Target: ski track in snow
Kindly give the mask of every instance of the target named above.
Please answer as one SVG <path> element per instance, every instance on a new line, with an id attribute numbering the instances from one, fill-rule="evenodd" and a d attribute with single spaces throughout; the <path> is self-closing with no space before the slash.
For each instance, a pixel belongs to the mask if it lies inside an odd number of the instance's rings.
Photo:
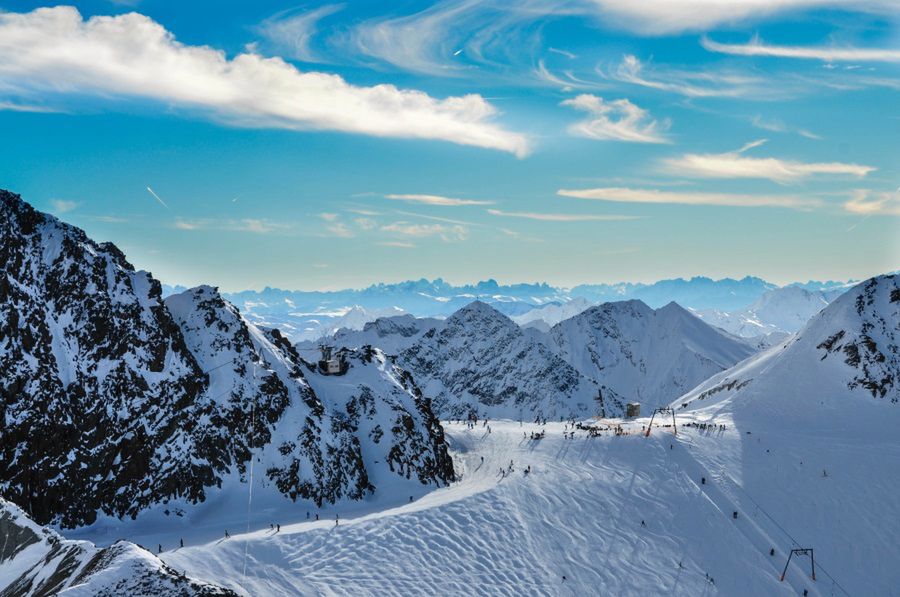
<path id="1" fill-rule="evenodd" d="M 580 430 L 574 440 L 563 439 L 563 423 L 548 423 L 546 439 L 534 441 L 521 437 L 539 426 L 499 421 L 470 430 L 459 424 L 446 425 L 461 480 L 451 487 L 432 491 L 412 503 L 334 523 L 333 518 L 282 526 L 279 534 L 267 529 L 162 554 L 163 561 L 197 578 L 216 582 L 250 595 L 403 595 L 436 593 L 443 595 L 580 595 L 599 594 L 770 595 L 803 593 L 830 595 L 831 584 L 809 582 L 804 561 L 792 567 L 784 584 L 778 581 L 789 544 L 735 497 L 734 483 L 707 469 L 694 456 L 704 448 L 730 461 L 742 437 L 732 430 L 712 434 L 685 427 L 677 437 L 660 427 L 647 439 L 640 434 L 640 422 L 631 424 L 632 436 L 589 438 Z M 242 585 L 240 573 L 246 538 L 248 545 L 247 577 Z M 503 478 L 498 471 L 514 461 L 514 472 Z M 777 557 L 769 557 L 769 546 L 776 546 Z M 819 557 L 828 565 L 828 553 L 824 549 Z M 731 519 L 733 509 L 741 512 L 739 520 Z M 285 521 L 291 514 L 287 509 L 280 514 Z M 301 518 L 302 505 L 292 518 Z M 522 472 L 530 464 L 531 475 Z M 699 484 L 704 474 L 708 485 Z"/>

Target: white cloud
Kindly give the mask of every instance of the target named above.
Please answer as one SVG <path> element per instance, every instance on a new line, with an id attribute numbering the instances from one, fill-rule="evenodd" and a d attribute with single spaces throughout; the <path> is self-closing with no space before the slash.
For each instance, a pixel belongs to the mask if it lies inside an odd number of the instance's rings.
<path id="1" fill-rule="evenodd" d="M 54 213 L 63 214 L 72 211 L 77 208 L 79 204 L 77 202 L 69 200 L 62 200 L 56 199 L 51 201 L 51 203 Z"/>
<path id="2" fill-rule="evenodd" d="M 259 234 L 267 233 L 286 228 L 286 226 L 265 220 L 249 218 L 239 220 L 232 224 L 231 229 L 235 231 L 249 232 Z"/>
<path id="3" fill-rule="evenodd" d="M 382 246 L 398 248 L 404 248 L 408 249 L 417 247 L 412 243 L 400 241 L 385 241 L 377 243 Z"/>
<path id="4" fill-rule="evenodd" d="M 0 13 L 0 87 L 42 98 L 54 94 L 71 94 L 104 97 L 115 96 L 147 99 L 199 110 L 235 126 L 283 128 L 293 130 L 331 130 L 385 137 L 432 139 L 505 151 L 522 157 L 528 153 L 528 140 L 522 135 L 505 130 L 491 121 L 497 113 L 493 106 L 476 94 L 438 99 L 416 90 L 404 90 L 385 84 L 368 87 L 351 85 L 339 76 L 317 72 L 303 72 L 279 58 L 267 58 L 249 51 L 228 59 L 223 52 L 208 47 L 180 44 L 173 35 L 148 17 L 135 13 L 113 16 L 95 16 L 85 21 L 74 7 L 40 8 L 30 13 Z"/>
<path id="5" fill-rule="evenodd" d="M 581 94 L 572 99 L 563 101 L 561 105 L 570 107 L 589 113 L 590 117 L 571 126 L 569 130 L 573 134 L 594 139 L 647 143 L 667 143 L 670 141 L 663 134 L 669 127 L 669 121 L 659 122 L 651 117 L 647 111 L 625 99 L 607 101 L 600 97 L 589 94 Z"/>
<path id="6" fill-rule="evenodd" d="M 436 236 L 447 242 L 467 240 L 468 235 L 468 230 L 465 226 L 459 225 L 429 224 L 422 224 L 406 222 L 401 221 L 382 226 L 381 231 L 399 235 L 420 238 Z"/>
<path id="7" fill-rule="evenodd" d="M 640 216 L 611 215 L 575 214 L 549 213 L 521 212 L 509 212 L 493 209 L 487 210 L 490 215 L 504 217 L 521 218 L 541 221 L 562 222 L 605 221 L 623 221 L 640 219 Z"/>
<path id="8" fill-rule="evenodd" d="M 330 222 L 334 222 L 339 218 L 339 214 L 333 213 L 324 212 L 319 214 L 319 217 L 324 220 Z"/>
<path id="9" fill-rule="evenodd" d="M 291 58 L 307 62 L 318 62 L 322 59 L 310 49 L 310 44 L 317 31 L 318 21 L 342 9 L 342 5 L 325 5 L 315 9 L 301 12 L 295 10 L 283 11 L 262 22 L 258 28 L 259 33 L 265 37 L 280 52 L 284 53 Z"/>
<path id="10" fill-rule="evenodd" d="M 363 230 L 371 230 L 375 228 L 378 224 L 373 219 L 366 217 L 360 217 L 353 220 L 357 227 Z"/>
<path id="11" fill-rule="evenodd" d="M 200 229 L 202 227 L 199 223 L 179 218 L 175 220 L 174 227 L 181 230 L 186 230 L 191 231 Z"/>
<path id="12" fill-rule="evenodd" d="M 897 9 L 894 0 L 644 0 L 639 2 L 630 0 L 587 0 L 588 4 L 594 5 L 607 24 L 623 26 L 640 35 L 657 35 L 674 34 L 690 31 L 705 31 L 719 25 L 735 23 L 746 24 L 747 20 L 765 18 L 792 11 L 809 10 L 820 8 L 841 8 L 858 12 L 877 12 L 891 15 Z"/>
<path id="13" fill-rule="evenodd" d="M 483 205 L 493 204 L 495 202 L 478 200 L 462 199 L 426 194 L 389 194 L 384 197 L 388 199 L 429 205 L 444 206 L 460 206 Z"/>
<path id="14" fill-rule="evenodd" d="M 335 222 L 325 227 L 329 235 L 344 238 L 351 238 L 355 236 L 355 233 L 345 224 L 341 222 Z"/>
<path id="15" fill-rule="evenodd" d="M 709 51 L 734 55 L 749 56 L 778 57 L 800 59 L 812 59 L 830 62 L 900 62 L 900 49 L 889 49 L 828 46 L 790 46 L 766 44 L 757 38 L 745 44 L 729 44 L 716 42 L 704 36 L 701 41 L 702 46 Z"/>
<path id="16" fill-rule="evenodd" d="M 879 215 L 900 216 L 900 189 L 894 192 L 877 192 L 865 190 L 857 190 L 853 192 L 851 198 L 842 205 L 846 211 L 856 214 L 868 216 L 875 215 Z"/>
<path id="17" fill-rule="evenodd" d="M 96 216 L 89 216 L 90 219 L 101 222 L 105 223 L 116 224 L 123 224 L 129 222 L 129 219 L 117 216 L 107 215 L 98 215 Z"/>
<path id="18" fill-rule="evenodd" d="M 613 187 L 606 188 L 572 189 L 559 189 L 557 195 L 574 198 L 629 203 L 663 204 L 704 205 L 742 207 L 778 207 L 799 210 L 808 210 L 822 206 L 820 199 L 791 195 L 760 195 L 681 191 L 665 191 L 654 189 L 644 189 Z"/>
<path id="19" fill-rule="evenodd" d="M 292 226 L 281 222 L 275 222 L 270 220 L 254 218 L 236 219 L 199 218 L 195 219 L 176 218 L 173 225 L 176 229 L 188 231 L 207 230 L 216 230 L 234 232 L 243 232 L 257 234 L 264 234 L 288 230 Z"/>
<path id="20" fill-rule="evenodd" d="M 790 182 L 816 175 L 847 175 L 862 178 L 877 168 L 858 164 L 835 162 L 815 162 L 811 163 L 771 158 L 759 158 L 744 156 L 743 152 L 763 144 L 765 139 L 749 143 L 737 151 L 718 154 L 686 154 L 680 157 L 663 159 L 663 169 L 669 173 L 696 178 L 761 178 L 783 183 Z"/>

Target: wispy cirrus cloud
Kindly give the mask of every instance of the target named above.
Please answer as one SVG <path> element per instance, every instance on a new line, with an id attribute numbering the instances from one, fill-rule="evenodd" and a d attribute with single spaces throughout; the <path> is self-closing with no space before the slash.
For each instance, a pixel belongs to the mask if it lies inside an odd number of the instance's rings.
<path id="1" fill-rule="evenodd" d="M 780 133 L 794 133 L 809 139 L 818 140 L 822 140 L 823 137 L 806 129 L 790 126 L 781 120 L 776 118 L 765 118 L 760 115 L 756 115 L 751 120 L 752 125 L 757 128 L 763 130 Z"/>
<path id="2" fill-rule="evenodd" d="M 381 246 L 408 249 L 414 248 L 417 246 L 413 243 L 401 241 L 383 241 L 383 242 L 376 243 Z"/>
<path id="3" fill-rule="evenodd" d="M 892 48 L 870 48 L 827 46 L 791 46 L 767 44 L 756 37 L 749 42 L 742 44 L 719 43 L 704 36 L 701 40 L 702 46 L 709 51 L 719 53 L 744 56 L 771 57 L 802 59 L 811 59 L 829 62 L 900 62 L 900 49 Z"/>
<path id="4" fill-rule="evenodd" d="M 662 190 L 620 187 L 606 187 L 602 188 L 572 189 L 559 189 L 557 195 L 574 198 L 624 203 L 657 204 L 702 205 L 736 207 L 775 207 L 806 211 L 823 206 L 823 202 L 817 198 L 806 197 L 797 195 L 763 195 Z"/>
<path id="5" fill-rule="evenodd" d="M 478 94 L 438 99 L 420 91 L 400 89 L 387 84 L 368 87 L 349 84 L 338 75 L 301 71 L 279 58 L 268 58 L 250 51 L 231 58 L 209 46 L 192 46 L 177 41 L 172 33 L 151 19 L 138 13 L 84 19 L 74 7 L 39 8 L 29 13 L 0 12 L 0 87 L 15 89 L 19 97 L 90 97 L 102 102 L 107 97 L 138 98 L 201 111 L 213 119 L 233 126 L 279 128 L 293 130 L 329 130 L 383 137 L 439 140 L 508 152 L 521 157 L 530 151 L 526 136 L 506 130 L 492 121 L 498 111 Z"/>
<path id="6" fill-rule="evenodd" d="M 576 214 L 554 213 L 532 212 L 510 212 L 492 209 L 486 210 L 490 215 L 502 217 L 528 219 L 532 220 L 554 222 L 574 222 L 597 221 L 624 221 L 641 219 L 641 216 L 614 215 L 594 214 Z"/>
<path id="7" fill-rule="evenodd" d="M 711 97 L 736 98 L 761 95 L 766 90 L 771 96 L 774 92 L 763 78 L 739 72 L 714 70 L 689 70 L 667 67 L 657 67 L 644 62 L 634 55 L 626 53 L 621 61 L 609 67 L 597 67 L 597 73 L 603 78 L 637 86 L 673 93 L 692 98 L 707 98 Z"/>
<path id="8" fill-rule="evenodd" d="M 401 201 L 426 205 L 443 206 L 464 206 L 487 205 L 493 204 L 493 201 L 476 200 L 455 198 L 428 194 L 388 194 L 384 197 L 390 200 Z"/>
<path id="9" fill-rule="evenodd" d="M 671 142 L 663 135 L 670 125 L 668 120 L 658 121 L 650 116 L 648 112 L 626 99 L 620 99 L 609 101 L 599 96 L 588 94 L 582 94 L 564 101 L 560 104 L 589 113 L 588 118 L 570 126 L 569 130 L 572 134 L 599 140 L 610 140 L 641 143 L 667 143 Z"/>
<path id="10" fill-rule="evenodd" d="M 331 4 L 318 7 L 310 10 L 298 11 L 294 9 L 280 12 L 265 20 L 257 27 L 257 31 L 264 37 L 281 53 L 291 58 L 306 62 L 319 62 L 323 59 L 311 49 L 311 42 L 316 34 L 319 21 L 343 9 L 343 4 Z"/>
<path id="11" fill-rule="evenodd" d="M 761 158 L 746 156 L 744 152 L 764 144 L 766 140 L 759 140 L 747 144 L 737 151 L 715 154 L 688 154 L 675 158 L 663 159 L 663 171 L 670 173 L 695 178 L 760 178 L 782 183 L 790 182 L 816 175 L 845 175 L 861 178 L 874 171 L 874 167 L 851 163 L 833 162 L 804 162 L 767 157 Z"/>

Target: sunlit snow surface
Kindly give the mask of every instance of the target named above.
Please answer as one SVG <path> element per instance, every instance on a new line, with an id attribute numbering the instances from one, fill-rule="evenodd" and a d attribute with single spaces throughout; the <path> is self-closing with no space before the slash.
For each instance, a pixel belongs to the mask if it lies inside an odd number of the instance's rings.
<path id="1" fill-rule="evenodd" d="M 648 439 L 639 433 L 643 419 L 625 426 L 633 435 L 590 438 L 580 430 L 573 439 L 564 439 L 564 423 L 548 423 L 544 440 L 532 441 L 526 436 L 539 427 L 515 422 L 490 422 L 491 434 L 483 426 L 446 425 L 462 481 L 395 508 L 360 505 L 334 526 L 334 509 L 322 512 L 322 521 L 305 522 L 305 507 L 284 503 L 275 516 L 283 523 L 279 534 L 265 528 L 225 540 L 195 539 L 188 528 L 133 529 L 132 539 L 142 542 L 177 533 L 185 534 L 187 547 L 163 553 L 163 561 L 193 576 L 254 595 L 301 594 L 352 595 L 464 594 L 519 595 L 524 593 L 569 595 L 606 594 L 764 595 L 801 593 L 805 587 L 813 595 L 844 594 L 821 570 L 815 583 L 808 578 L 808 558 L 792 565 L 785 583 L 777 581 L 791 543 L 763 511 L 801 542 L 815 548 L 817 560 L 850 594 L 893 595 L 900 584 L 895 537 L 900 529 L 900 511 L 892 488 L 900 468 L 900 446 L 884 437 L 815 440 L 794 429 L 736 431 L 730 416 L 715 417 L 716 408 L 679 415 L 680 435 L 658 427 Z M 691 420 L 726 424 L 726 431 L 706 432 L 682 425 Z M 512 461 L 515 470 L 504 478 L 498 472 Z M 246 577 L 241 574 L 247 549 Z"/>

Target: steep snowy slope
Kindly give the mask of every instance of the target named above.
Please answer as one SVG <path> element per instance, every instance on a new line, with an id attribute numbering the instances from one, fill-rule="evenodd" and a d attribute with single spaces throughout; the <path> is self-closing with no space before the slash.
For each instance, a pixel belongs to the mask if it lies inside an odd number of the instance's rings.
<path id="1" fill-rule="evenodd" d="M 553 327 L 548 334 L 560 356 L 584 375 L 604 385 L 623 399 L 641 402 L 645 409 L 665 404 L 710 376 L 727 368 L 752 354 L 753 349 L 746 344 L 721 333 L 701 321 L 675 303 L 653 310 L 641 301 L 633 300 L 598 305 Z"/>
<path id="2" fill-rule="evenodd" d="M 795 424 L 826 412 L 831 416 L 836 408 L 845 411 L 840 414 L 856 420 L 855 411 L 868 409 L 868 402 L 900 402 L 900 288 L 897 274 L 873 278 L 852 288 L 817 315 L 798 333 L 781 344 L 708 380 L 681 399 L 692 407 L 702 407 L 704 401 L 711 404 L 727 403 L 735 414 L 746 413 L 753 417 L 770 417 L 774 409 L 779 415 L 772 423 Z"/>
<path id="3" fill-rule="evenodd" d="M 25 597 L 51 595 L 115 596 L 122 595 L 154 597 L 164 595 L 178 595 L 186 597 L 227 596 L 236 594 L 230 590 L 189 578 L 169 567 L 149 552 L 132 543 L 120 540 L 109 547 L 100 549 L 85 541 L 69 541 L 47 528 L 35 524 L 17 506 L 0 498 L 0 530 L 4 537 L 0 554 L 0 597 Z"/>
<path id="4" fill-rule="evenodd" d="M 768 291 L 746 308 L 729 312 L 714 310 L 701 310 L 693 313 L 709 324 L 723 329 L 735 335 L 748 338 L 761 336 L 775 332 L 791 334 L 802 328 L 811 318 L 825 307 L 829 301 L 824 292 L 807 290 L 797 286 L 789 286 Z"/>
<path id="5" fill-rule="evenodd" d="M 741 484 L 741 493 L 755 500 L 760 508 L 785 528 L 802 547 L 814 547 L 816 556 L 851 594 L 896 594 L 900 581 L 896 537 L 900 531 L 900 502 L 896 498 L 900 476 L 900 445 L 897 441 L 897 427 L 900 422 L 900 281 L 895 274 L 866 280 L 835 300 L 789 340 L 714 377 L 676 401 L 675 407 L 697 419 L 726 421 L 743 432 L 730 449 L 703 450 L 696 455 L 707 468 Z"/>
<path id="6" fill-rule="evenodd" d="M 365 347 L 342 355 L 349 367 L 345 376 L 324 376 L 302 358 L 276 329 L 264 332 L 251 325 L 211 287 L 201 287 L 160 301 L 160 285 L 147 272 L 135 272 L 114 245 L 93 243 L 83 232 L 37 212 L 12 194 L 0 194 L 1 254 L 7 265 L 0 280 L 0 492 L 39 520 L 70 528 L 127 516 L 133 518 L 149 510 L 179 517 L 195 505 L 227 490 L 244 495 L 251 458 L 262 463 L 256 481 L 276 488 L 275 500 L 304 499 L 317 504 L 364 498 L 396 476 L 417 484 L 445 484 L 454 478 L 441 428 L 411 377 L 376 350 Z"/>

